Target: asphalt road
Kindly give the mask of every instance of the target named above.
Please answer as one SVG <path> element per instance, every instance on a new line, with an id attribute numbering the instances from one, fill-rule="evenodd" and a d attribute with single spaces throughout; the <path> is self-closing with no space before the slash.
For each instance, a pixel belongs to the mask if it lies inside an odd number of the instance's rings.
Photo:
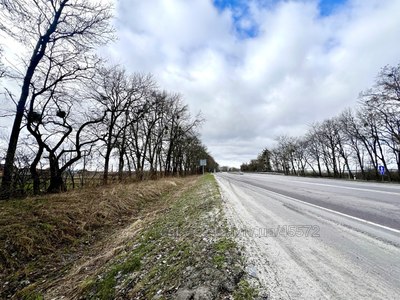
<path id="1" fill-rule="evenodd" d="M 226 211 L 228 218 L 238 230 L 238 239 L 246 246 L 250 267 L 254 273 L 267 288 L 269 299 L 400 299 L 400 185 L 283 176 L 259 174 L 236 174 L 220 173 L 216 177 L 224 197 Z"/>

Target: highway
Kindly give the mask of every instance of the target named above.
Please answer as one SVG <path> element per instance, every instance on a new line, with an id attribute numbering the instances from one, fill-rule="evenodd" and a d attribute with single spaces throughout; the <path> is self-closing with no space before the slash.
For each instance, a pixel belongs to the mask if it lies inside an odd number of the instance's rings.
<path id="1" fill-rule="evenodd" d="M 236 235 L 239 242 L 245 246 L 249 267 L 266 288 L 270 299 L 400 299 L 400 185 L 327 179 L 258 174 L 243 174 L 220 173 L 215 176 L 222 192 L 226 216 L 230 224 L 238 229 Z"/>

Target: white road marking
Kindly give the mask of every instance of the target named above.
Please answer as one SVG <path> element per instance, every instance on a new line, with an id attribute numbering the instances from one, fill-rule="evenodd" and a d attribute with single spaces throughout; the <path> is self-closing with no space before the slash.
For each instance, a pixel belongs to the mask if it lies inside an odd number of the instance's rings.
<path id="1" fill-rule="evenodd" d="M 292 201 L 296 201 L 319 209 L 326 211 L 358 221 L 364 223 L 378 227 L 397 233 L 400 233 L 400 230 L 399 230 L 379 224 L 363 219 L 346 214 L 333 210 L 304 201 L 291 197 L 281 194 L 268 190 L 268 192 L 276 195 L 280 197 L 283 197 L 287 199 Z"/>
<path id="2" fill-rule="evenodd" d="M 319 183 L 315 183 L 300 181 L 294 181 L 297 182 L 312 185 L 324 186 L 338 188 L 354 190 L 364 191 L 380 193 L 396 195 L 400 195 L 400 192 L 392 192 L 376 190 L 371 189 L 359 188 L 348 187 L 336 185 L 323 184 Z"/>

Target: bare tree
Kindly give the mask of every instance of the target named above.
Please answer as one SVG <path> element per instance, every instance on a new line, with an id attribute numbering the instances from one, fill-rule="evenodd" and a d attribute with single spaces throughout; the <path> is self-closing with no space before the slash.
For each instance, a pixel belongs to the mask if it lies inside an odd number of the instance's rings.
<path id="1" fill-rule="evenodd" d="M 145 128 L 147 129 L 147 137 L 148 141 L 146 143 L 148 147 L 146 160 L 148 161 L 149 165 L 150 177 L 154 179 L 157 175 L 157 171 L 159 164 L 158 163 L 162 158 L 163 143 L 168 133 L 167 119 L 166 117 L 168 109 L 170 102 L 168 99 L 168 95 L 165 91 L 163 92 L 155 92 L 153 96 L 155 97 L 155 104 L 152 109 L 149 113 L 149 115 L 144 118 L 144 122 L 146 122 Z"/>
<path id="2" fill-rule="evenodd" d="M 388 66 L 384 67 L 378 75 L 377 83 L 370 89 L 360 94 L 362 104 L 370 114 L 372 113 L 377 117 L 376 122 L 379 129 L 379 137 L 380 145 L 389 148 L 395 158 L 399 180 L 400 180 L 400 107 L 400 65 L 394 67 Z M 386 161 L 382 152 L 382 162 L 386 168 Z M 391 179 L 391 175 L 389 171 L 388 172 L 389 179 Z"/>
<path id="3" fill-rule="evenodd" d="M 5 163 L 4 175 L 1 188 L 1 198 L 10 198 L 14 159 L 24 114 L 26 103 L 32 91 L 32 86 L 37 81 L 36 74 L 40 77 L 39 81 L 49 81 L 49 86 L 56 81 L 49 65 L 67 68 L 79 68 L 79 62 L 89 60 L 87 54 L 96 46 L 108 41 L 112 31 L 109 25 L 109 21 L 111 17 L 109 6 L 89 1 L 77 0 L 40 0 L 36 1 L 20 0 L 0 0 L 0 27 L 2 31 L 22 44 L 28 54 L 20 58 L 25 64 L 25 70 L 19 70 L 21 86 L 21 91 L 17 102 L 15 119 L 11 132 Z"/>
<path id="4" fill-rule="evenodd" d="M 81 106 L 82 99 L 80 93 L 77 92 L 73 95 L 65 91 L 63 93 L 52 90 L 40 95 L 39 99 L 33 100 L 36 103 L 33 110 L 34 114 L 28 115 L 27 120 L 27 126 L 28 130 L 36 140 L 39 148 L 35 158 L 32 162 L 30 168 L 34 184 L 34 189 L 36 194 L 39 184 L 36 166 L 42 155 L 44 150 L 47 154 L 50 177 L 50 184 L 48 188 L 48 192 L 59 192 L 67 190 L 63 179 L 63 173 L 81 158 L 83 149 L 90 149 L 91 145 L 99 139 L 87 132 L 87 128 L 103 121 L 105 114 L 99 114 L 92 111 L 90 107 L 89 99 L 85 99 L 87 107 Z M 32 93 L 32 98 L 37 97 L 36 93 Z"/>
<path id="5" fill-rule="evenodd" d="M 318 135 L 318 128 L 319 124 L 313 124 L 310 128 L 305 137 L 305 138 L 307 145 L 307 151 L 313 161 L 309 163 L 315 174 L 316 172 L 319 177 L 322 177 L 322 158 L 321 141 Z M 315 170 L 312 165 L 313 163 L 317 165 L 318 173 Z"/>
<path id="6" fill-rule="evenodd" d="M 362 129 L 362 126 L 359 121 L 350 109 L 344 111 L 340 114 L 339 119 L 341 131 L 344 136 L 345 142 L 351 150 L 353 155 L 355 159 L 355 162 L 360 168 L 361 175 L 363 179 L 367 179 L 367 175 L 365 171 L 365 164 L 364 160 L 365 160 L 364 156 L 365 148 L 364 138 L 361 133 Z"/>
<path id="7" fill-rule="evenodd" d="M 170 130 L 168 138 L 166 142 L 166 153 L 165 166 L 164 170 L 166 175 L 175 175 L 181 173 L 183 168 L 183 160 L 185 143 L 187 138 L 195 135 L 195 130 L 203 121 L 199 115 L 193 119 L 191 117 L 187 105 L 183 105 L 182 100 L 180 95 L 174 95 L 172 99 L 173 101 L 170 112 L 169 125 Z"/>
<path id="8" fill-rule="evenodd" d="M 155 86 L 155 82 L 150 75 L 135 74 L 129 77 L 121 67 L 114 66 L 112 67 L 104 67 L 98 70 L 98 76 L 96 84 L 92 88 L 92 93 L 97 102 L 97 107 L 106 114 L 103 124 L 97 131 L 104 144 L 104 152 L 102 152 L 104 159 L 103 183 L 108 184 L 109 167 L 112 151 L 117 149 L 119 153 L 118 157 L 119 161 L 119 177 L 122 178 L 122 173 L 127 152 L 128 142 L 129 128 L 135 124 L 137 125 L 152 104 L 151 95 Z"/>
<path id="9" fill-rule="evenodd" d="M 360 128 L 360 137 L 367 151 L 370 163 L 369 171 L 372 171 L 375 175 L 375 179 L 379 178 L 379 175 L 378 171 L 379 161 L 383 161 L 387 168 L 386 160 L 384 156 L 384 150 L 382 146 L 382 141 L 380 138 L 380 131 L 378 123 L 378 116 L 365 107 L 361 107 L 357 112 L 357 116 L 360 121 L 362 125 Z"/>

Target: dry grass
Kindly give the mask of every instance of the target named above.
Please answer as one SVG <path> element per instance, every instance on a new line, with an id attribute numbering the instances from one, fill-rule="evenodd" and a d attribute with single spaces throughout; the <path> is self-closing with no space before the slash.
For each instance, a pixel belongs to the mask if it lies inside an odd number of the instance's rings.
<path id="1" fill-rule="evenodd" d="M 178 190 L 190 179 L 175 179 L 142 182 L 130 184 L 118 184 L 111 186 L 72 191 L 67 193 L 25 199 L 0 202 L 0 280 L 0 298 L 12 294 L 35 281 L 39 278 L 43 280 L 53 272 L 59 272 L 61 268 L 76 259 L 76 255 L 88 248 L 95 241 L 113 231 L 116 226 L 126 225 L 128 221 L 139 217 L 145 211 L 152 211 L 160 204 L 165 194 Z"/>

